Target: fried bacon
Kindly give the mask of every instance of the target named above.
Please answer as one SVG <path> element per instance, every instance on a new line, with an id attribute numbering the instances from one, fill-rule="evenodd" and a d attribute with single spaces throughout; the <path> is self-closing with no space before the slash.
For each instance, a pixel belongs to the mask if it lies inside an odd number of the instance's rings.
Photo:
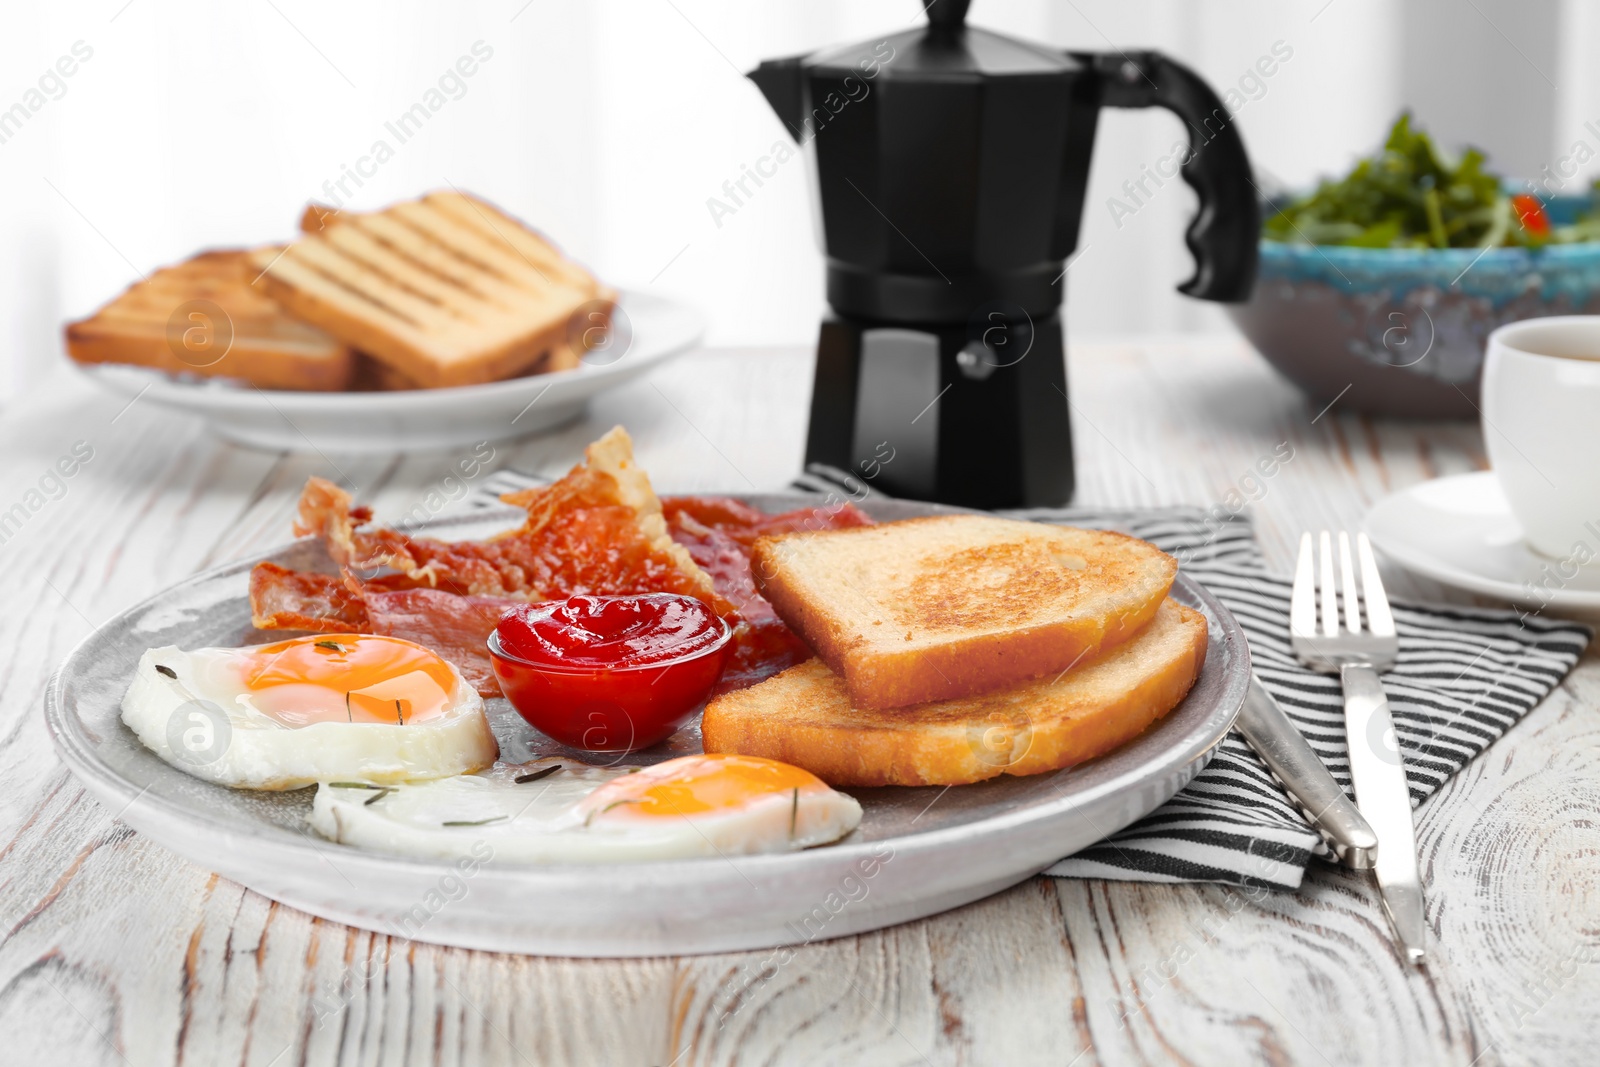
<path id="1" fill-rule="evenodd" d="M 758 537 L 781 533 L 838 529 L 871 524 L 872 520 L 849 503 L 800 509 L 774 516 L 727 497 L 679 497 L 663 500 L 663 507 L 673 539 L 685 547 L 698 565 L 710 575 L 718 591 L 734 605 L 740 619 L 735 650 L 717 690 L 723 692 L 746 687 L 812 657 L 811 651 L 776 615 L 770 603 L 757 590 L 750 567 L 750 549 Z"/>
<path id="2" fill-rule="evenodd" d="M 264 561 L 251 570 L 250 589 L 254 626 L 270 630 L 282 629 L 336 633 L 368 633 L 403 638 L 432 649 L 456 666 L 466 681 L 487 698 L 501 695 L 485 644 L 503 612 L 521 601 L 511 598 L 459 595 L 428 588 L 385 589 L 383 578 L 364 584 L 347 573 L 343 576 L 295 571 Z"/>
<path id="3" fill-rule="evenodd" d="M 339 577 L 322 573 L 294 571 L 270 562 L 260 562 L 253 568 L 250 578 L 250 595 L 253 625 L 261 629 L 273 630 L 280 629 L 325 632 L 367 632 L 369 621 L 362 595 L 348 587 Z"/>
<path id="4" fill-rule="evenodd" d="M 506 609 L 520 602 L 513 599 L 472 595 L 462 596 L 435 589 L 419 588 L 406 590 L 367 592 L 363 598 L 371 633 L 402 638 L 431 649 L 455 666 L 466 681 L 487 698 L 501 695 L 485 643 Z"/>
<path id="5" fill-rule="evenodd" d="M 746 686 L 810 657 L 810 650 L 784 625 L 758 591 L 750 573 L 749 550 L 759 536 L 796 531 L 833 529 L 870 524 L 871 520 L 847 502 L 772 516 L 733 499 L 717 497 L 658 498 L 633 460 L 631 442 L 619 426 L 587 448 L 585 461 L 554 484 L 507 495 L 501 499 L 528 511 L 522 526 L 484 541 L 444 542 L 382 528 L 364 529 L 372 515 L 333 483 L 313 477 L 302 494 L 295 533 L 320 537 L 343 577 L 258 563 L 249 581 L 254 623 L 261 628 L 385 634 L 415 641 L 444 655 L 485 696 L 500 695 L 484 645 L 504 610 L 517 603 L 587 593 L 677 592 L 701 598 L 736 626 L 736 649 L 720 689 Z M 383 574 L 371 579 L 357 577 L 358 572 Z"/>
<path id="6" fill-rule="evenodd" d="M 842 501 L 771 515 L 734 498 L 714 496 L 680 496 L 662 500 L 663 513 L 671 525 L 687 518 L 723 534 L 748 550 L 759 537 L 796 532 L 811 532 L 840 529 L 873 524 L 873 520 L 849 502 Z"/>
<path id="7" fill-rule="evenodd" d="M 311 478 L 302 496 L 295 533 L 321 537 L 335 563 L 348 570 L 368 571 L 389 568 L 420 586 L 461 594 L 543 600 L 583 593 L 677 592 L 706 601 L 721 614 L 730 614 L 733 606 L 717 592 L 710 578 L 670 536 L 660 503 L 643 472 L 633 462 L 631 440 L 619 426 L 586 449 L 586 460 L 555 484 L 506 495 L 505 502 L 526 508 L 528 519 L 519 528 L 483 541 L 446 542 L 412 537 L 393 529 L 361 529 L 368 513 L 351 505 L 349 494 L 325 479 Z"/>

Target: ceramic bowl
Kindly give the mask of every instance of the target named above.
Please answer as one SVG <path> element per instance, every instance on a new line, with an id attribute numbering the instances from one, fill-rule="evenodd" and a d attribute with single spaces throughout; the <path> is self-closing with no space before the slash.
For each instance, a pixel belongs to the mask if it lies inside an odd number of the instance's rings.
<path id="1" fill-rule="evenodd" d="M 715 619 L 721 632 L 715 644 L 666 661 L 622 667 L 578 667 L 534 662 L 514 655 L 502 645 L 498 632 L 489 634 L 488 645 L 494 672 L 509 703 L 530 725 L 569 747 L 592 752 L 627 752 L 646 748 L 668 738 L 704 703 L 722 675 L 732 650 L 733 630 L 725 620 Z"/>
<path id="2" fill-rule="evenodd" d="M 1231 317 L 1255 348 L 1278 370 L 1303 390 L 1318 410 L 1338 398 L 1340 409 L 1390 416 L 1477 419 L 1486 339 L 1495 328 L 1513 321 L 1544 316 L 1600 313 L 1600 242 L 1548 246 L 1542 249 L 1380 249 L 1300 245 L 1262 240 L 1258 281 L 1250 302 L 1229 307 Z M 1570 222 L 1589 202 L 1586 197 L 1556 198 L 1545 205 L 1554 223 Z"/>

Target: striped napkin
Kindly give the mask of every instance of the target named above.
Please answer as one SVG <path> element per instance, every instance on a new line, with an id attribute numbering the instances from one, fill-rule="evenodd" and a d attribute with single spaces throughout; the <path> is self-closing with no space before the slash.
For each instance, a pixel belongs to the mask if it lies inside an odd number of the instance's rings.
<path id="1" fill-rule="evenodd" d="M 1536 706 L 1574 666 L 1593 634 L 1588 626 L 1503 610 L 1391 603 L 1400 639 L 1399 664 L 1383 678 L 1415 806 Z M 1297 889 L 1312 857 L 1333 858 L 1323 841 L 1243 739 L 1230 732 L 1207 767 L 1179 794 L 1147 817 L 1048 868 L 1055 876 L 1163 882 L 1205 881 L 1284 889 Z M 1351 790 L 1340 681 L 1301 667 L 1288 646 L 1290 578 L 1267 572 L 1247 517 L 1219 517 L 1195 506 L 1134 511 L 1068 508 L 1005 512 L 1011 518 L 1116 530 L 1150 541 L 1179 559 L 1184 572 L 1201 583 L 1233 612 L 1247 636 L 1256 673 L 1347 792 Z M 872 494 L 862 482 L 841 471 L 814 465 L 793 484 L 796 490 L 859 501 Z M 543 480 L 502 470 L 479 486 L 474 505 L 492 505 L 496 495 Z"/>

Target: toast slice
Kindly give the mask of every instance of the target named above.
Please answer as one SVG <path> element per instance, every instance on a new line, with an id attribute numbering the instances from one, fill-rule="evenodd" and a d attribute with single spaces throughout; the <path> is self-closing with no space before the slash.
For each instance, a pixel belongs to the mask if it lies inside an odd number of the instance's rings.
<path id="1" fill-rule="evenodd" d="M 1177 561 L 1148 543 L 1122 534 L 972 515 L 915 519 L 847 530 L 792 534 L 756 541 L 751 569 L 759 589 L 780 616 L 844 682 L 854 706 L 887 708 L 974 695 L 1065 670 L 1081 660 L 1127 640 L 1152 618 L 1176 577 Z"/>
<path id="2" fill-rule="evenodd" d="M 391 366 L 357 351 L 355 368 L 349 388 L 354 391 L 369 392 L 412 391 L 425 388 L 419 383 Z M 581 357 L 569 343 L 563 343 L 554 347 L 532 367 L 522 373 L 524 377 L 559 370 L 574 369 L 580 365 Z"/>
<path id="3" fill-rule="evenodd" d="M 553 370 L 567 360 L 551 353 L 567 345 L 570 321 L 582 310 L 585 326 L 593 326 L 591 313 L 608 316 L 616 295 L 529 228 L 485 202 L 456 192 L 438 192 L 373 213 L 332 212 L 312 206 L 302 218 L 303 236 L 281 253 L 266 249 L 254 257 L 264 291 L 294 315 L 319 326 L 424 387 L 457 386 L 495 381 L 532 371 L 543 363 Z"/>
<path id="4" fill-rule="evenodd" d="M 419 383 L 388 365 L 358 351 L 351 387 L 352 391 L 367 392 L 410 391 L 422 388 Z"/>
<path id="5" fill-rule="evenodd" d="M 911 786 L 968 784 L 1005 774 L 1032 775 L 1064 768 L 1104 754 L 1137 736 L 1180 703 L 1199 675 L 1208 642 L 1205 616 L 1168 598 L 1138 636 L 1065 674 L 982 696 L 889 710 L 864 709 L 851 704 L 842 680 L 819 660 L 807 661 L 757 685 L 712 699 L 703 715 L 702 730 L 705 751 L 761 756 L 803 767 L 833 786 Z"/>
<path id="6" fill-rule="evenodd" d="M 169 372 L 238 379 L 266 389 L 332 391 L 350 388 L 355 372 L 355 355 L 350 347 L 318 328 L 293 318 L 252 285 L 249 250 L 205 251 L 182 263 L 160 269 L 135 284 L 87 319 L 68 324 L 65 331 L 67 353 L 79 363 L 114 363 L 138 365 Z M 223 310 L 222 320 L 208 304 Z"/>

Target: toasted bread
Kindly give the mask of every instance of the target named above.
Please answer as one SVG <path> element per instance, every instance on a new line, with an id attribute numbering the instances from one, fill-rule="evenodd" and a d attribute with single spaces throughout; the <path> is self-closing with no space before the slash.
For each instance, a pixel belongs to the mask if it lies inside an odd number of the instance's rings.
<path id="1" fill-rule="evenodd" d="M 411 391 L 424 388 L 421 384 L 389 365 L 357 351 L 355 368 L 350 387 L 354 391 L 370 392 Z M 532 367 L 522 373 L 523 377 L 578 367 L 581 361 L 580 357 L 570 344 L 564 343 L 554 347 Z"/>
<path id="2" fill-rule="evenodd" d="M 264 291 L 295 315 L 316 324 L 426 388 L 498 381 L 540 368 L 557 369 L 570 364 L 568 357 L 554 352 L 568 345 L 569 323 L 581 309 L 607 315 L 616 295 L 532 230 L 483 201 L 457 193 L 441 192 L 370 214 L 309 209 L 301 221 L 306 234 L 281 254 L 264 252 L 255 257 Z"/>
<path id="3" fill-rule="evenodd" d="M 756 541 L 751 570 L 758 587 L 780 616 L 844 681 L 854 706 L 887 708 L 974 695 L 1057 672 L 1131 637 L 1153 617 L 1175 578 L 1177 561 L 1148 543 L 1121 534 L 970 515 L 915 519 L 838 531 L 788 534 Z"/>
<path id="4" fill-rule="evenodd" d="M 1132 739 L 1179 704 L 1197 678 L 1205 656 L 1208 629 L 1203 615 L 1169 598 L 1138 636 L 1055 678 L 1039 680 L 983 696 L 886 710 L 853 707 L 841 679 L 819 660 L 810 660 L 752 687 L 714 698 L 704 713 L 702 731 L 705 750 L 767 757 L 805 768 L 833 786 L 966 785 L 1005 774 L 1030 775 L 1059 769 L 1102 755 Z"/>
<path id="5" fill-rule="evenodd" d="M 87 319 L 69 324 L 65 330 L 67 352 L 77 362 L 133 364 L 170 372 L 239 379 L 263 388 L 328 391 L 350 388 L 355 370 L 355 355 L 349 347 L 318 328 L 295 319 L 251 285 L 250 252 L 241 250 L 203 252 L 180 264 L 162 268 L 138 282 Z M 224 317 L 219 320 L 213 307 L 221 309 Z"/>

